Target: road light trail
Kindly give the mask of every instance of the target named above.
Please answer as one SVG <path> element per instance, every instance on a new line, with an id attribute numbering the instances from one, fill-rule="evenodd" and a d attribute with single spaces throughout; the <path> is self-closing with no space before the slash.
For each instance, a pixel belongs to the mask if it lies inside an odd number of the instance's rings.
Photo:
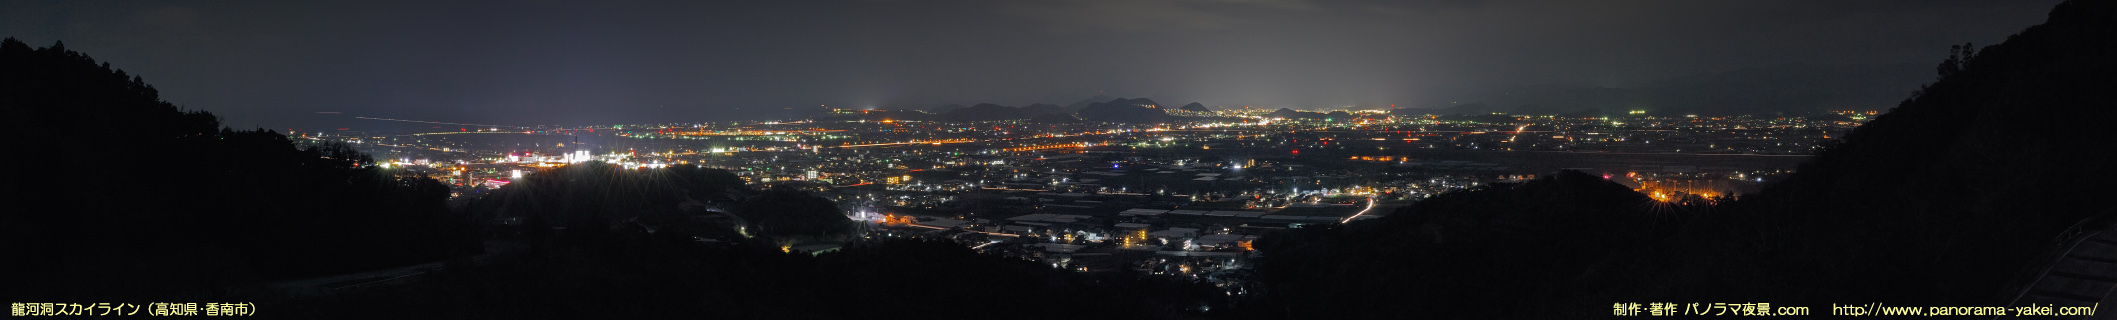
<path id="1" fill-rule="evenodd" d="M 1366 207 L 1362 210 L 1358 212 L 1354 215 L 1341 220 L 1341 224 L 1346 223 L 1361 216 L 1362 216 L 1372 210 L 1376 206 L 1376 201 L 1372 195 L 1368 195 L 1368 203 Z"/>

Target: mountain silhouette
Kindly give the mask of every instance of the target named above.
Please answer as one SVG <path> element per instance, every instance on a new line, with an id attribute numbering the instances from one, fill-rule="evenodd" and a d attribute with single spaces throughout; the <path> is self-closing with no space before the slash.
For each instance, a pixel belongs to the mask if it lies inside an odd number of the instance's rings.
<path id="1" fill-rule="evenodd" d="M 1108 102 L 1092 103 L 1083 108 L 1077 113 L 1081 119 L 1088 121 L 1122 123 L 1160 123 L 1173 121 L 1180 117 L 1170 115 L 1155 102 L 1147 98 L 1129 99 L 1118 98 Z"/>
<path id="2" fill-rule="evenodd" d="M 0 242 L 11 252 L 37 252 L 36 258 L 12 259 L 17 280 L 0 290 L 9 297 L 116 299 L 202 296 L 259 281 L 355 271 L 433 261 L 480 252 L 470 219 L 446 208 L 451 188 L 438 181 L 379 166 L 368 156 L 344 144 L 301 142 L 273 131 L 224 129 L 210 112 L 184 109 L 159 98 L 158 91 L 142 79 L 58 44 L 38 49 L 10 37 L 0 41 L 0 111 L 5 113 L 0 132 L 19 139 L 11 147 L 65 156 L 59 162 L 8 156 L 5 165 L 15 169 L 0 185 L 0 200 L 21 209 L 0 211 Z"/>
<path id="3" fill-rule="evenodd" d="M 1200 103 L 1196 102 L 1193 102 L 1178 108 L 1179 110 L 1195 112 L 1210 112 L 1212 111 Z"/>
<path id="4" fill-rule="evenodd" d="M 989 121 L 1023 119 L 1029 117 L 1016 108 L 988 103 L 980 103 L 970 107 L 957 109 L 945 112 L 942 118 L 953 121 Z"/>
<path id="5" fill-rule="evenodd" d="M 1323 119 L 1327 117 L 1326 113 L 1299 111 L 1285 108 L 1281 108 L 1265 115 L 1265 117 L 1274 118 L 1297 119 Z"/>
<path id="6" fill-rule="evenodd" d="M 1089 104 L 1107 102 L 1115 98 L 1113 98 L 1103 94 L 1098 94 L 1098 95 L 1071 103 L 1064 107 L 1066 113 L 1077 113 L 1089 105 Z"/>
<path id="7" fill-rule="evenodd" d="M 1070 114 L 1065 108 L 1057 105 L 1042 103 L 1037 103 L 1031 105 L 1019 108 L 1020 112 L 1029 116 L 1036 116 L 1050 114 Z"/>
<path id="8" fill-rule="evenodd" d="M 947 104 L 941 106 L 935 107 L 925 111 L 932 113 L 939 114 L 943 114 L 951 112 L 957 110 L 967 108 L 959 104 Z"/>
<path id="9" fill-rule="evenodd" d="M 1060 113 L 1054 113 L 1035 116 L 1027 121 L 1034 123 L 1053 124 L 1075 124 L 1084 123 L 1084 121 L 1071 115 Z"/>

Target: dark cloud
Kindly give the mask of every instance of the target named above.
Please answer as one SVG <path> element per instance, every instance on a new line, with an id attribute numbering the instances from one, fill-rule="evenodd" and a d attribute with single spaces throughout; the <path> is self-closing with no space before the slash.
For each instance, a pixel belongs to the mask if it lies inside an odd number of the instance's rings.
<path id="1" fill-rule="evenodd" d="M 785 116 L 785 108 L 806 106 L 923 107 L 945 103 L 1066 103 L 1098 94 L 1225 106 L 1314 107 L 1411 103 L 1444 99 L 1455 92 L 1497 85 L 1552 83 L 1629 86 L 1683 75 L 1792 64 L 1839 65 L 1935 63 L 1951 43 L 1991 43 L 2041 20 L 2054 1 L 1423 1 L 1182 0 L 1148 1 L 1029 0 L 1009 1 L 936 0 L 932 1 L 578 2 L 352 2 L 348 3 L 183 1 L 127 2 L 0 2 L 0 33 L 43 46 L 55 40 L 148 78 L 178 104 L 215 111 L 237 126 L 289 127 L 322 125 L 325 110 L 360 116 L 513 124 L 729 120 Z"/>

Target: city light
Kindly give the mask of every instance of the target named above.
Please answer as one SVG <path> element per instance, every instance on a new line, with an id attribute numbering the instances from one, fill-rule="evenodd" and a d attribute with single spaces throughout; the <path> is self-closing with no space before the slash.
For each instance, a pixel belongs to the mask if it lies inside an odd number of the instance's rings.
<path id="1" fill-rule="evenodd" d="M 405 137 L 356 137 L 363 145 L 387 149 L 392 160 L 373 165 L 395 169 L 445 171 L 456 197 L 473 197 L 503 188 L 540 170 L 561 170 L 591 161 L 643 175 L 678 164 L 725 170 L 750 187 L 802 189 L 845 206 L 844 216 L 861 224 L 860 239 L 949 235 L 967 248 L 1081 271 L 1093 255 L 1052 254 L 1095 244 L 1155 253 L 1149 260 L 1130 261 L 1154 274 L 1227 282 L 1217 272 L 1248 264 L 1235 257 L 1256 250 L 1254 240 L 1266 230 L 1350 223 L 1389 215 L 1390 210 L 1453 191 L 1503 183 L 1525 183 L 1550 172 L 1523 163 L 1560 159 L 1549 167 L 1588 166 L 1564 160 L 1606 154 L 1667 154 L 1685 146 L 1721 151 L 1714 157 L 1790 164 L 1815 144 L 1810 122 L 1725 118 L 1604 118 L 1520 117 L 1500 123 L 1395 116 L 1365 111 L 1356 114 L 1379 116 L 1352 121 L 1288 119 L 1135 126 L 1100 124 L 1071 127 L 991 123 L 961 124 L 938 121 L 778 121 L 667 125 L 612 125 L 576 128 L 537 128 L 510 141 L 484 145 L 464 143 L 471 135 L 428 134 Z M 1620 164 L 1588 169 L 1615 183 L 1628 183 L 1666 211 L 1699 200 L 1722 199 L 1729 187 L 1752 188 L 1768 171 L 1708 172 L 1693 164 Z M 1454 149 L 1499 152 L 1484 158 L 1453 158 L 1443 151 Z M 449 150 L 472 158 L 440 158 L 411 150 Z M 586 140 L 578 138 L 621 139 L 622 145 Z M 782 242 L 783 253 L 808 246 Z M 735 226 L 736 234 L 755 238 L 746 226 Z"/>

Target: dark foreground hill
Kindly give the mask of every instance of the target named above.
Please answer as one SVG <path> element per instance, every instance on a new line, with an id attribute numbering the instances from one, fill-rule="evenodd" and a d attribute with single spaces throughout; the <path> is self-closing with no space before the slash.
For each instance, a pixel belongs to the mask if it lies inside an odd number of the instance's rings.
<path id="1" fill-rule="evenodd" d="M 222 127 L 210 112 L 183 109 L 159 99 L 157 91 L 141 79 L 58 45 L 37 49 L 11 38 L 0 42 L 0 136 L 9 137 L 11 154 L 0 159 L 9 170 L 0 187 L 0 249 L 19 254 L 7 263 L 8 284 L 0 287 L 11 301 L 139 301 L 202 297 L 250 282 L 344 272 L 438 260 L 480 251 L 468 219 L 445 208 L 450 189 L 433 179 L 400 176 L 375 166 L 368 157 L 341 144 L 300 144 L 272 131 L 237 131 Z"/>
<path id="2" fill-rule="evenodd" d="M 2101 124 L 2117 117 L 2109 90 L 2117 86 L 2117 1 L 2068 1 L 2055 7 L 2046 23 L 2026 29 L 2001 44 L 1978 49 L 1962 46 L 1937 68 L 1939 78 L 1883 116 L 1858 129 L 1791 176 L 1758 194 L 1708 207 L 1673 206 L 1646 199 L 1593 176 L 1569 173 L 1517 185 L 1501 185 L 1440 196 L 1383 219 L 1333 229 L 1286 233 L 1260 242 L 1269 259 L 1259 267 L 1267 292 L 1240 314 L 1265 318 L 1567 318 L 1611 315 L 1615 303 L 1763 303 L 1810 308 L 1812 314 L 1826 314 L 1832 304 L 1877 303 L 1917 306 L 2002 306 L 2015 293 L 2009 283 L 2021 269 L 2036 267 L 2060 231 L 2083 219 L 2116 211 L 2106 195 L 2117 192 L 2117 173 L 2105 168 L 2117 149 Z"/>

